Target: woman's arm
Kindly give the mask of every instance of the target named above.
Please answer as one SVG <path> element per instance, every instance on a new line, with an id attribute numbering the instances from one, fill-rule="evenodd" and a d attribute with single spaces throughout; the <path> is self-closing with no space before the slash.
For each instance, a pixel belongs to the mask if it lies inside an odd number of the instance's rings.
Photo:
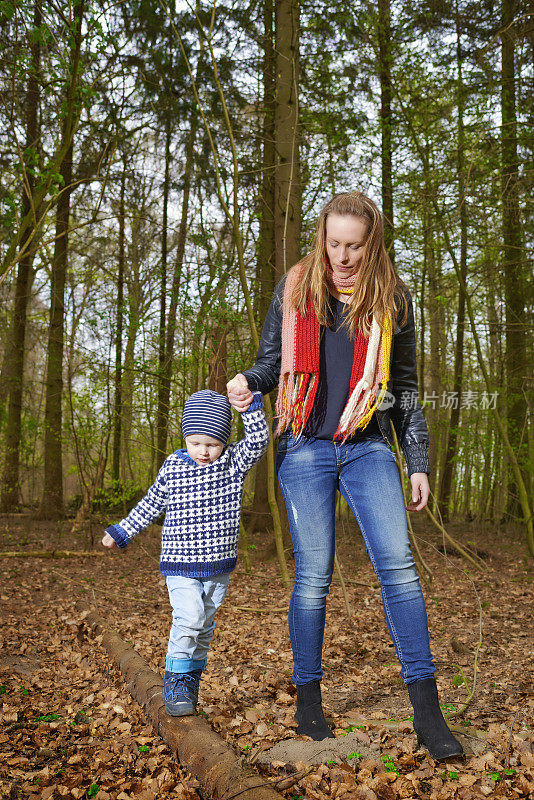
<path id="1" fill-rule="evenodd" d="M 247 380 L 249 387 L 252 391 L 261 391 L 264 395 L 273 390 L 278 384 L 280 372 L 281 360 L 282 312 L 283 294 L 286 277 L 285 275 L 275 288 L 271 303 L 267 312 L 263 327 L 257 356 L 254 365 L 243 373 Z"/>
<path id="2" fill-rule="evenodd" d="M 282 311 L 283 292 L 286 278 L 285 275 L 277 285 L 264 322 L 256 361 L 251 368 L 235 376 L 227 385 L 228 397 L 231 404 L 235 409 L 241 412 L 247 409 L 252 401 L 252 393 L 257 390 L 266 395 L 278 385 L 280 371 L 281 359 Z"/>
<path id="3" fill-rule="evenodd" d="M 406 459 L 409 474 L 430 472 L 428 453 L 429 441 L 428 428 L 418 398 L 418 382 L 416 356 L 415 325 L 412 299 L 406 291 L 404 295 L 407 303 L 407 319 L 394 336 L 391 368 L 392 392 L 395 398 L 395 402 L 391 410 L 392 419 L 398 438 Z"/>

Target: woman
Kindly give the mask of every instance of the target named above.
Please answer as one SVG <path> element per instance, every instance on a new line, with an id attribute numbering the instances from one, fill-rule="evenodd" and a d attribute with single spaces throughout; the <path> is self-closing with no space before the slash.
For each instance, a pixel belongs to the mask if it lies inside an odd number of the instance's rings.
<path id="1" fill-rule="evenodd" d="M 386 620 L 414 710 L 414 726 L 419 742 L 425 744 L 434 758 L 442 759 L 463 754 L 462 747 L 449 731 L 440 709 L 429 642 L 426 610 L 410 547 L 401 485 L 391 445 L 390 419 L 395 428 L 407 462 L 412 489 L 411 511 L 424 509 L 429 495 L 428 430 L 418 401 L 414 322 L 411 298 L 393 267 L 384 246 L 382 218 L 375 204 L 360 192 L 337 194 L 320 212 L 312 251 L 278 283 L 264 325 L 255 366 L 228 382 L 229 402 L 240 411 L 248 407 L 254 391 L 269 392 L 278 384 L 277 414 L 278 424 L 277 475 L 287 510 L 295 557 L 295 582 L 289 609 L 289 628 L 294 660 L 293 678 L 297 686 L 297 731 L 318 740 L 334 737 L 323 715 L 320 690 L 322 649 L 327 595 L 333 572 L 335 537 L 335 502 L 338 488 L 355 515 L 380 584 Z"/>

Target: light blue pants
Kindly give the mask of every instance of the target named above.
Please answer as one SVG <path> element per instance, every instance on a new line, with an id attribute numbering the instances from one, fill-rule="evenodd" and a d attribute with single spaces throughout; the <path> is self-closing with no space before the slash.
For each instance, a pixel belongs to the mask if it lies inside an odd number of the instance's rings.
<path id="1" fill-rule="evenodd" d="M 207 655 L 214 630 L 216 611 L 223 602 L 228 586 L 230 572 L 205 579 L 193 578 L 181 576 L 167 576 L 166 580 L 173 618 L 166 659 L 166 671 L 178 673 L 187 673 L 206 667 Z"/>

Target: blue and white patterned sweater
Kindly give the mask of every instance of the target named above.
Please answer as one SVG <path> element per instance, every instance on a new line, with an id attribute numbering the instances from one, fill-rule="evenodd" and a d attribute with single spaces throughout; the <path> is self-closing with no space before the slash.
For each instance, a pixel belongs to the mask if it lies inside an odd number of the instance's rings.
<path id="1" fill-rule="evenodd" d="M 200 578 L 206 578 L 233 570 L 236 565 L 242 494 L 244 478 L 255 463 L 260 460 L 267 448 L 269 432 L 263 409 L 262 393 L 256 393 L 248 410 L 242 413 L 246 436 L 237 443 L 228 446 L 217 460 L 204 466 L 198 466 L 183 449 L 176 451 L 165 460 L 154 483 L 145 496 L 119 524 L 112 525 L 106 529 L 120 548 L 125 548 L 134 536 L 147 527 L 165 511 L 161 543 L 160 570 L 163 575 L 178 575 Z"/>

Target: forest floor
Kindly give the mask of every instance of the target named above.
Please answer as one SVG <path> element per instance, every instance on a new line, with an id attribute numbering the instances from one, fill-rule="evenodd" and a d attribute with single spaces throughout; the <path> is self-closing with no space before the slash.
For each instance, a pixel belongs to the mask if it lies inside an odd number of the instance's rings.
<path id="1" fill-rule="evenodd" d="M 534 797 L 534 671 L 532 617 L 532 572 L 526 563 L 524 542 L 518 532 L 477 524 L 449 526 L 451 534 L 478 550 L 487 569 L 479 573 L 449 550 L 444 555 L 440 535 L 423 516 L 414 520 L 418 543 L 434 574 L 432 585 L 424 587 L 442 702 L 459 709 L 467 695 L 461 674 L 472 684 L 480 619 L 483 625 L 475 697 L 464 716 L 453 721 L 468 754 L 466 759 L 436 764 L 424 750 L 418 750 L 409 718 L 411 711 L 382 613 L 379 589 L 354 522 L 339 525 L 338 552 L 353 612 L 351 623 L 337 577 L 330 592 L 324 650 L 323 701 L 338 741 L 350 736 L 352 750 L 344 757 L 323 754 L 321 763 L 306 771 L 315 744 L 295 734 L 291 655 L 285 615 L 290 592 L 281 585 L 276 564 L 263 544 L 265 536 L 250 539 L 253 573 L 245 574 L 242 558 L 230 584 L 227 599 L 219 611 L 209 663 L 201 684 L 199 710 L 238 753 L 254 761 L 265 781 L 296 776 L 293 786 L 280 792 L 290 800 L 394 800 L 400 798 Z M 0 558 L 2 646 L 0 657 L 0 795 L 10 798 L 60 798 L 205 800 L 195 779 L 184 771 L 127 691 L 119 673 L 98 640 L 88 634 L 74 603 L 83 598 L 161 674 L 171 617 L 165 583 L 158 571 L 159 539 L 156 527 L 139 537 L 125 552 L 65 560 L 24 557 L 25 550 L 84 548 L 68 535 L 72 522 L 41 523 L 26 515 L 0 516 L 0 550 L 20 550 L 20 558 Z M 95 542 L 99 542 L 101 528 L 95 526 Z M 277 751 L 263 752 L 279 742 Z"/>

